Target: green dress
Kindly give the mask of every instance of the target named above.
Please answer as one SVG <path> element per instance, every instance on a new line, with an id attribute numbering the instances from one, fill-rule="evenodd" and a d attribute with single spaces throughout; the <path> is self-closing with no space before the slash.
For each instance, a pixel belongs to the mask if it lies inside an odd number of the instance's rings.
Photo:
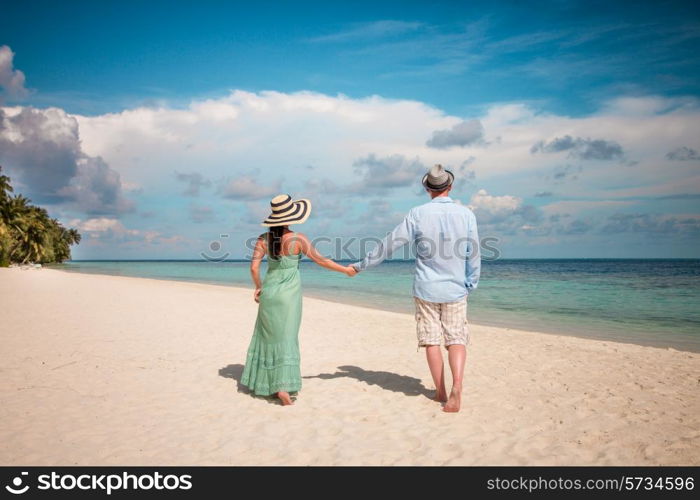
<path id="1" fill-rule="evenodd" d="M 300 356 L 298 338 L 302 309 L 302 298 L 299 265 L 301 254 L 279 255 L 279 258 L 268 257 L 268 269 L 262 284 L 257 318 L 253 335 L 248 349 L 246 363 L 242 376 L 241 383 L 253 391 L 256 395 L 267 396 L 283 391 L 292 393 L 301 390 Z M 294 252 L 295 240 L 290 251 Z"/>

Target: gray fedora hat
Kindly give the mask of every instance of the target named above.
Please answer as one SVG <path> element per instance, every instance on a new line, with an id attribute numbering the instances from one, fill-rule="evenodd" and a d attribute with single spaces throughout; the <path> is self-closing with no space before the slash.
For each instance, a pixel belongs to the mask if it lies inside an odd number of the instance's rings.
<path id="1" fill-rule="evenodd" d="M 311 202 L 307 199 L 294 200 L 287 194 L 283 194 L 277 196 L 270 201 L 271 213 L 262 223 L 263 226 L 271 227 L 295 224 L 300 224 L 306 221 L 310 214 L 311 210 Z"/>
<path id="2" fill-rule="evenodd" d="M 422 183 L 425 188 L 432 191 L 441 191 L 449 187 L 454 182 L 454 176 L 452 172 L 443 168 L 441 164 L 436 164 L 423 176 Z"/>

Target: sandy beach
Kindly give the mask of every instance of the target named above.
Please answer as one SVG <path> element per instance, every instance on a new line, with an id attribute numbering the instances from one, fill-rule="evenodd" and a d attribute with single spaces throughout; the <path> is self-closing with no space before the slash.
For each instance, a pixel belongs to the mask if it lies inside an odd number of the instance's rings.
<path id="1" fill-rule="evenodd" d="M 213 285 L 71 273 L 48 269 L 0 269 L 1 339 L 0 364 L 0 465 L 241 465 L 274 464 L 315 465 L 700 465 L 700 354 L 673 350 L 474 325 L 468 355 L 462 413 L 445 415 L 431 398 L 433 389 L 423 352 L 417 352 L 413 316 L 305 298 L 300 337 L 304 386 L 294 407 L 283 407 L 267 399 L 251 397 L 238 385 L 256 314 L 251 290 Z"/>

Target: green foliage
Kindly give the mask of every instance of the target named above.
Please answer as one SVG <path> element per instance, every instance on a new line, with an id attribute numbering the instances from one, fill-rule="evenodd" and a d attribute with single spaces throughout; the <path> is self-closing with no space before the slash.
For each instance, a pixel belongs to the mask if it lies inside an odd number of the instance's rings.
<path id="1" fill-rule="evenodd" d="M 11 263 L 48 263 L 61 262 L 70 258 L 70 246 L 80 242 L 81 237 L 77 230 L 64 228 L 56 219 L 51 218 L 45 209 L 30 204 L 31 200 L 21 195 L 10 195 L 13 191 L 9 177 L 2 175 L 2 167 L 0 167 L 0 267 L 6 267 Z"/>

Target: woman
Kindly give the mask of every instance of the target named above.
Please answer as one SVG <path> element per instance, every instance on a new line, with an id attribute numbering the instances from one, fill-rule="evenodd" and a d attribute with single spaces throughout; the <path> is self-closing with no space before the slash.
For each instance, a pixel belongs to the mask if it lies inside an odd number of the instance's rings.
<path id="1" fill-rule="evenodd" d="M 284 406 L 293 404 L 290 394 L 301 390 L 300 359 L 298 337 L 302 308 L 302 293 L 298 266 L 302 255 L 306 255 L 322 267 L 351 276 L 356 275 L 356 270 L 351 266 L 346 267 L 322 256 L 313 246 L 305 235 L 291 231 L 288 225 L 304 223 L 312 210 L 310 202 L 304 199 L 293 201 L 289 195 L 279 195 L 271 200 L 272 214 L 261 224 L 270 228 L 269 232 L 260 236 L 257 240 L 251 263 L 251 275 L 255 285 L 254 300 L 260 304 L 253 336 L 248 351 L 241 382 L 257 395 L 263 396 L 276 395 Z M 268 270 L 262 283 L 259 270 L 261 259 L 268 254 Z"/>

